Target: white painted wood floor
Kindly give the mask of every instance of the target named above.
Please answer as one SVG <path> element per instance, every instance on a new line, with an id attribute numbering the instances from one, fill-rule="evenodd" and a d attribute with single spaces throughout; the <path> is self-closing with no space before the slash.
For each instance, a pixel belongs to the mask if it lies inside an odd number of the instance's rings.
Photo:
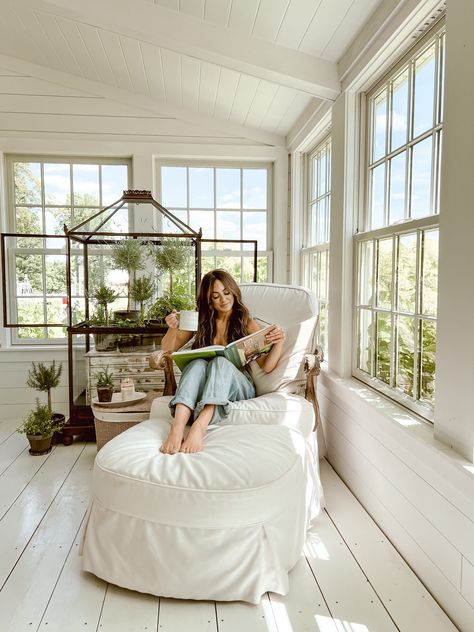
<path id="1" fill-rule="evenodd" d="M 284 597 L 271 593 L 265 595 L 258 606 L 237 602 L 192 602 L 153 597 L 118 588 L 81 571 L 81 560 L 78 553 L 82 525 L 87 506 L 90 475 L 96 451 L 95 444 L 75 443 L 71 447 L 56 446 L 49 455 L 34 458 L 28 454 L 25 437 L 14 432 L 18 422 L 4 421 L 0 423 L 0 632 L 40 632 L 143 632 L 382 632 L 399 630 L 403 632 L 448 632 L 457 630 L 326 461 L 321 462 L 327 506 L 307 544 L 306 552 L 291 574 L 290 593 Z"/>

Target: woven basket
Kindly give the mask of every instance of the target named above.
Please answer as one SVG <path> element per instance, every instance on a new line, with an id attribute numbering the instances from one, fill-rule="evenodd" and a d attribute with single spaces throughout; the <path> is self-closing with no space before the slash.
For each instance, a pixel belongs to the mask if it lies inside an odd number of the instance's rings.
<path id="1" fill-rule="evenodd" d="M 96 434 L 97 450 L 99 450 L 109 441 L 124 431 L 136 425 L 140 421 L 105 421 L 94 418 L 95 428 Z"/>

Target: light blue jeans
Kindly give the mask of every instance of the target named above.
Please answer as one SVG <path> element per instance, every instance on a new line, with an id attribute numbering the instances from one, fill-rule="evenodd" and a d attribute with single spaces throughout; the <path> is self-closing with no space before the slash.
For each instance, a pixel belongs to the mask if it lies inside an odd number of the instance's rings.
<path id="1" fill-rule="evenodd" d="M 175 395 L 169 404 L 173 417 L 175 412 L 175 407 L 179 402 L 194 411 L 195 420 L 206 404 L 214 404 L 215 408 L 210 424 L 217 423 L 227 416 L 230 411 L 230 402 L 255 398 L 255 389 L 250 376 L 240 371 L 226 358 L 218 356 L 209 361 L 202 359 L 197 359 L 189 363 L 183 371 Z"/>

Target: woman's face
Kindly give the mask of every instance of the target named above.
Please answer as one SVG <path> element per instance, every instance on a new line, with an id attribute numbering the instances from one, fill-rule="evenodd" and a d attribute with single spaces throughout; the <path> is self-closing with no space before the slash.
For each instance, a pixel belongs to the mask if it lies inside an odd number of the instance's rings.
<path id="1" fill-rule="evenodd" d="M 223 316 L 230 314 L 232 310 L 234 302 L 234 296 L 219 280 L 215 280 L 212 287 L 211 296 L 212 306 L 218 313 L 218 315 Z"/>

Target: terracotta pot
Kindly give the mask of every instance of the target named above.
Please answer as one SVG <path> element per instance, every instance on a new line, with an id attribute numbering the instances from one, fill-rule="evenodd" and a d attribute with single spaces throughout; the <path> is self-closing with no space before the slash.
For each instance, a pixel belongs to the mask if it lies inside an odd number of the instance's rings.
<path id="1" fill-rule="evenodd" d="M 99 402 L 110 402 L 112 399 L 114 388 L 113 386 L 98 386 L 96 387 L 97 391 L 97 394 Z"/>

